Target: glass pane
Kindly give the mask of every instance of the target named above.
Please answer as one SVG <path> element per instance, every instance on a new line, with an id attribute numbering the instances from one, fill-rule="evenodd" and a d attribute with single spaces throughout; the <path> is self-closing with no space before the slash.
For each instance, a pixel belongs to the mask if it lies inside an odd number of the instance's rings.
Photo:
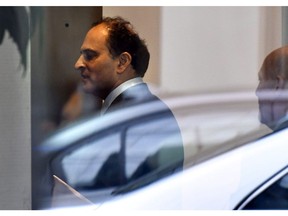
<path id="1" fill-rule="evenodd" d="M 63 167 L 64 173 L 65 174 L 67 183 L 74 187 L 81 186 L 92 186 L 94 182 L 93 182 L 98 175 L 107 160 L 115 153 L 119 153 L 120 149 L 120 134 L 119 132 L 106 136 L 101 139 L 95 139 L 69 154 L 65 155 L 61 163 Z"/>

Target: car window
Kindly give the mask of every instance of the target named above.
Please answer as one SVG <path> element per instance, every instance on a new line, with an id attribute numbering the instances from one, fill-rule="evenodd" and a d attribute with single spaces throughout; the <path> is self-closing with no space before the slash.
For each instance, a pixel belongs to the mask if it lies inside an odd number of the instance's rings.
<path id="1" fill-rule="evenodd" d="M 119 131 L 117 131 L 114 133 L 108 134 L 100 139 L 95 138 L 88 141 L 84 145 L 77 149 L 65 155 L 62 160 L 61 163 L 67 183 L 74 187 L 85 186 L 91 186 L 94 179 L 104 165 L 107 160 L 120 151 L 120 140 L 121 135 Z"/>
<path id="2" fill-rule="evenodd" d="M 217 153 L 223 153 L 228 150 L 252 141 L 264 136 L 265 135 L 271 133 L 271 130 L 264 126 L 259 122 L 258 115 L 259 113 L 257 105 L 254 101 L 232 101 L 224 103 L 219 102 L 194 106 L 184 106 L 173 110 L 181 129 L 182 136 L 184 141 L 185 149 L 185 159 L 187 163 L 193 161 L 192 165 L 195 164 L 194 158 L 200 158 L 200 160 L 214 156 Z"/>
<path id="3" fill-rule="evenodd" d="M 159 113 L 156 115 L 151 115 L 114 125 L 100 132 L 98 131 L 93 135 L 70 146 L 54 158 L 51 163 L 54 174 L 62 179 L 75 189 L 80 190 L 97 190 L 105 188 L 118 187 L 134 181 L 156 170 L 160 170 L 170 164 L 183 160 L 183 148 L 182 141 L 178 126 L 174 124 L 174 119 L 164 113 Z M 180 162 L 179 167 L 183 167 Z M 158 180 L 153 177 L 153 181 Z"/>
<path id="4" fill-rule="evenodd" d="M 244 206 L 243 210 L 287 210 L 288 208 L 288 173 L 281 178 L 272 184 Z"/>
<path id="5" fill-rule="evenodd" d="M 181 154 L 183 154 L 181 137 L 179 137 L 177 125 L 171 123 L 171 118 L 160 118 L 160 119 L 151 121 L 147 121 L 132 126 L 127 129 L 126 142 L 126 174 L 128 178 L 134 178 L 140 175 L 141 169 L 144 169 L 143 165 L 146 163 L 145 166 L 149 166 L 153 169 L 159 167 L 164 166 L 170 163 L 173 163 L 179 159 L 177 158 L 181 158 Z"/>

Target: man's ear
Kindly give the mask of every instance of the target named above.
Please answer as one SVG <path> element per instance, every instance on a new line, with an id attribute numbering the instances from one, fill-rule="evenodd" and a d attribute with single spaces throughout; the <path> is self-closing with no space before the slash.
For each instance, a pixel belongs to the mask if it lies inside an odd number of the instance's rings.
<path id="1" fill-rule="evenodd" d="M 126 68 L 130 65 L 132 60 L 132 56 L 127 52 L 124 52 L 120 54 L 118 58 L 118 66 L 117 64 L 118 73 L 120 73 L 124 72 Z"/>

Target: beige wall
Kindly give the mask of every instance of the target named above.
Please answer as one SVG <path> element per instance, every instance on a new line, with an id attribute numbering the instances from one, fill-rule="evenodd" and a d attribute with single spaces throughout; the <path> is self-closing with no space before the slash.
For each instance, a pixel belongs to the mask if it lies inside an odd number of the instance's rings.
<path id="1" fill-rule="evenodd" d="M 255 90 L 258 80 L 257 73 L 265 55 L 273 49 L 281 45 L 281 7 L 174 7 L 164 7 L 162 10 L 162 25 L 161 56 L 162 68 L 160 77 L 162 87 L 170 91 L 189 91 L 194 93 L 205 92 L 247 90 Z"/>

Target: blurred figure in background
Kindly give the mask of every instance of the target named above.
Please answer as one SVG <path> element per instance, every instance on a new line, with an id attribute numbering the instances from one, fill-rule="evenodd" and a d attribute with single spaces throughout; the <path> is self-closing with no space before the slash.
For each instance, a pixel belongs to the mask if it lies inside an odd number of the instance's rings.
<path id="1" fill-rule="evenodd" d="M 267 55 L 262 65 L 258 74 L 259 80 L 259 84 L 257 88 L 256 93 L 258 100 L 260 115 L 260 121 L 274 131 L 282 129 L 288 126 L 288 117 L 287 113 L 288 107 L 288 96 L 287 94 L 288 84 L 287 80 L 288 76 L 288 45 L 280 48 L 276 49 Z"/>

